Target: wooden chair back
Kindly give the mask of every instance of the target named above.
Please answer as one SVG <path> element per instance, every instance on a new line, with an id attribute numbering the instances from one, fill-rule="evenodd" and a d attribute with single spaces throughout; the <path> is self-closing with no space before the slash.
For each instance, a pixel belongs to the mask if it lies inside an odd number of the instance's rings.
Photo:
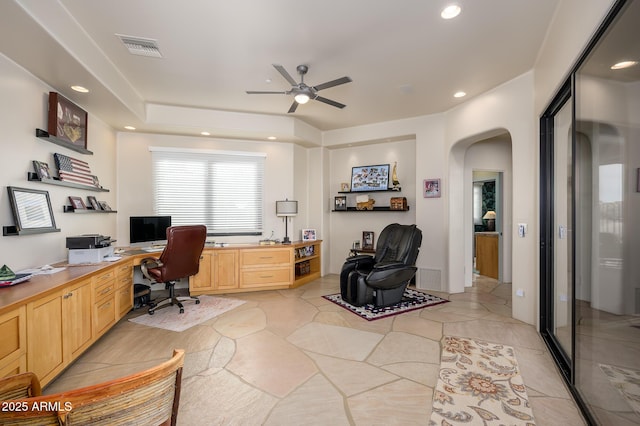
<path id="1" fill-rule="evenodd" d="M 16 410 L 0 411 L 0 424 L 5 425 L 133 425 L 175 425 L 179 406 L 180 390 L 184 360 L 184 350 L 174 350 L 172 358 L 164 363 L 141 372 L 117 379 L 78 389 L 47 395 L 4 401 L 5 405 L 12 405 Z"/>

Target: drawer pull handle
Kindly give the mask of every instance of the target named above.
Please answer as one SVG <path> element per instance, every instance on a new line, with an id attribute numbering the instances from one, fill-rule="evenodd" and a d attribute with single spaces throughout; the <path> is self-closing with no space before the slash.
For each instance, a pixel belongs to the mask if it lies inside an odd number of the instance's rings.
<path id="1" fill-rule="evenodd" d="M 271 259 L 274 257 L 270 256 L 261 256 L 260 259 Z"/>
<path id="2" fill-rule="evenodd" d="M 273 278 L 273 275 L 262 275 L 261 278 Z"/>
<path id="3" fill-rule="evenodd" d="M 65 299 L 67 299 L 73 296 L 73 294 L 74 293 L 70 292 L 66 294 L 62 297 Z"/>
<path id="4" fill-rule="evenodd" d="M 109 287 L 105 289 L 100 293 L 103 295 L 109 293 L 111 291 L 111 287 Z"/>
<path id="5" fill-rule="evenodd" d="M 112 302 L 109 302 L 107 303 L 103 305 L 102 305 L 101 309 L 106 309 L 110 307 L 111 303 Z"/>

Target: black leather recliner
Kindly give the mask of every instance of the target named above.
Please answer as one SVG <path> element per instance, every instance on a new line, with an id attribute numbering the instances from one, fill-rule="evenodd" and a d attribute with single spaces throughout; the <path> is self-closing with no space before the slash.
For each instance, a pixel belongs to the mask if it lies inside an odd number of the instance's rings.
<path id="1" fill-rule="evenodd" d="M 378 307 L 388 306 L 401 301 L 405 290 L 410 281 L 415 275 L 417 269 L 415 265 L 422 239 L 422 231 L 414 225 L 402 225 L 395 223 L 384 228 L 378 239 L 375 256 L 358 255 L 347 258 L 340 275 L 341 295 L 343 300 L 355 306 L 362 306 L 366 304 L 373 304 Z"/>

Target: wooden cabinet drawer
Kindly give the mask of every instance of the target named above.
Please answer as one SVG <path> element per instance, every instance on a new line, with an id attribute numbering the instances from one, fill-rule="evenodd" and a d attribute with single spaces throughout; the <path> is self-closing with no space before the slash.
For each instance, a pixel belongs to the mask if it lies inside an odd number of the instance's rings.
<path id="1" fill-rule="evenodd" d="M 252 270 L 245 270 L 241 271 L 241 278 L 240 287 L 244 288 L 257 287 L 267 287 L 275 285 L 290 285 L 291 268 L 284 267 L 282 268 L 275 268 Z"/>
<path id="2" fill-rule="evenodd" d="M 291 260 L 291 249 L 258 249 L 256 250 L 241 250 L 241 266 L 243 267 L 264 266 L 271 265 L 290 264 Z"/>
<path id="3" fill-rule="evenodd" d="M 131 284 L 130 286 L 126 286 L 118 288 L 116 292 L 115 297 L 117 307 L 118 319 L 121 318 L 129 312 L 132 308 L 133 304 L 133 285 Z"/>
<path id="4" fill-rule="evenodd" d="M 119 278 L 124 277 L 128 277 L 132 276 L 133 272 L 133 262 L 126 262 L 124 263 L 119 265 L 115 267 L 116 272 L 116 276 Z"/>
<path id="5" fill-rule="evenodd" d="M 109 281 L 114 280 L 116 276 L 115 273 L 115 268 L 112 268 L 100 274 L 93 277 L 93 283 L 97 285 L 100 285 L 105 282 Z"/>
<path id="6" fill-rule="evenodd" d="M 112 279 L 111 281 L 104 282 L 94 286 L 94 302 L 98 302 L 100 300 L 113 294 L 115 290 L 115 280 Z"/>
<path id="7" fill-rule="evenodd" d="M 94 304 L 94 313 L 93 317 L 95 326 L 94 330 L 96 336 L 100 335 L 111 325 L 115 324 L 116 318 L 116 305 L 114 297 L 109 297 Z"/>
<path id="8" fill-rule="evenodd" d="M 23 368 L 20 372 L 24 372 L 26 367 L 26 308 L 23 306 L 0 316 L 0 335 L 2 338 L 0 341 L 0 365 L 3 367 L 0 374 L 15 372 L 14 367 L 9 368 L 7 364 L 17 365 Z"/>

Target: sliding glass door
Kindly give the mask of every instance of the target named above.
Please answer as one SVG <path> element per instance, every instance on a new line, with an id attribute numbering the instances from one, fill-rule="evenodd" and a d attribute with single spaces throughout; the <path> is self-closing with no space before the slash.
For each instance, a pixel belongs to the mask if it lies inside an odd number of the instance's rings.
<path id="1" fill-rule="evenodd" d="M 590 423 L 606 425 L 640 424 L 640 276 L 640 263 L 637 258 L 640 248 L 640 91 L 640 53 L 640 0 L 617 2 L 612 12 L 567 82 L 541 118 L 541 332 L 569 386 Z"/>

